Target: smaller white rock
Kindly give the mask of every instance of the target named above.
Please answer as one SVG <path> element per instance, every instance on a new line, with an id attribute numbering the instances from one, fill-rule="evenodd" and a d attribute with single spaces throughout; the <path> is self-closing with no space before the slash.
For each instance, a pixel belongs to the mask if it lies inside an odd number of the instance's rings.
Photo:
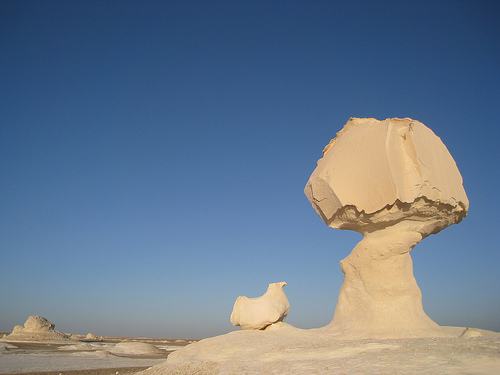
<path id="1" fill-rule="evenodd" d="M 166 352 L 149 343 L 137 342 L 121 342 L 116 344 L 114 348 L 110 350 L 112 354 L 123 355 L 164 355 Z"/>
<path id="2" fill-rule="evenodd" d="M 279 283 L 271 283 L 263 296 L 255 298 L 249 298 L 244 296 L 240 296 L 236 299 L 230 319 L 231 323 L 235 326 L 239 326 L 245 330 L 259 330 L 264 329 L 274 323 L 284 321 L 289 312 L 290 304 L 282 288 L 287 285 L 285 281 Z"/>
<path id="3" fill-rule="evenodd" d="M 103 341 L 103 338 L 101 337 L 99 337 L 91 333 L 88 333 L 85 337 L 85 339 L 83 340 L 90 341 Z"/>
<path id="4" fill-rule="evenodd" d="M 12 342 L 25 341 L 50 342 L 74 342 L 65 334 L 55 330 L 55 324 L 40 316 L 30 316 L 25 322 L 24 326 L 16 325 L 11 334 L 7 335 L 0 339 L 2 341 L 8 341 Z"/>

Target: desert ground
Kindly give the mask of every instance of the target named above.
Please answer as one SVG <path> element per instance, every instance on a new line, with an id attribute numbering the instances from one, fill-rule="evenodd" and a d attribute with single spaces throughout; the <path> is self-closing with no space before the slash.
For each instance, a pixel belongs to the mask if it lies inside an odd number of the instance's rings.
<path id="1" fill-rule="evenodd" d="M 171 354 L 166 362 L 141 372 L 140 375 L 200 374 L 207 375 L 259 374 L 292 375 L 404 375 L 455 375 L 459 374 L 496 375 L 500 374 L 500 334 L 495 332 L 457 327 L 441 327 L 450 335 L 446 337 L 433 337 L 370 339 L 351 339 L 334 337 L 325 329 L 302 330 L 289 327 L 277 330 L 252 331 L 243 330 L 199 341 Z"/>
<path id="2" fill-rule="evenodd" d="M 86 340 L 83 336 L 80 341 L 69 343 L 12 342 L 6 341 L 0 342 L 0 374 L 47 375 L 79 375 L 88 374 L 92 375 L 125 374 L 137 373 L 150 367 L 164 362 L 170 353 L 195 341 L 186 339 L 163 339 L 120 337 L 105 337 L 98 340 Z M 0 337 L 8 332 L 1 332 Z"/>
<path id="3" fill-rule="evenodd" d="M 236 331 L 229 334 L 203 340 L 135 338 L 129 337 L 107 337 L 99 341 L 80 341 L 72 344 L 21 342 L 0 342 L 0 374 L 47 375 L 116 375 L 140 373 L 149 374 L 193 373 L 210 374 L 320 374 L 356 375 L 361 374 L 465 374 L 492 375 L 500 374 L 500 333 L 481 330 L 448 327 L 449 332 L 454 334 L 454 338 L 380 339 L 322 341 L 320 335 L 314 347 L 308 347 L 303 343 L 295 347 L 270 336 L 264 340 L 281 354 L 275 357 L 270 349 L 263 342 L 260 349 L 232 350 L 226 346 L 235 340 L 248 344 L 247 340 L 274 334 L 266 331 Z M 169 367 L 165 361 L 172 352 L 177 352 L 175 357 L 187 360 L 185 364 L 180 365 L 176 359 Z M 211 348 L 215 344 L 219 349 L 205 352 L 203 348 Z M 262 353 L 253 353 L 247 352 L 261 349 Z"/>

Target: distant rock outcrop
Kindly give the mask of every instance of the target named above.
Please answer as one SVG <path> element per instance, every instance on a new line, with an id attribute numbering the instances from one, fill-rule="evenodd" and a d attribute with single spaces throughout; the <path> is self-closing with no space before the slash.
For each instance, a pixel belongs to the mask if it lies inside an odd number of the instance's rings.
<path id="1" fill-rule="evenodd" d="M 5 336 L 0 340 L 10 342 L 26 341 L 45 342 L 64 342 L 73 341 L 65 334 L 55 330 L 55 324 L 51 323 L 45 318 L 38 316 L 30 316 L 25 323 L 24 326 L 16 325 L 11 334 Z"/>
<path id="2" fill-rule="evenodd" d="M 84 340 L 87 341 L 103 341 L 103 337 L 100 337 L 95 335 L 91 333 L 89 333 L 85 336 Z"/>
<path id="3" fill-rule="evenodd" d="M 274 323 L 283 322 L 288 314 L 290 306 L 289 302 L 282 288 L 288 284 L 284 282 L 270 284 L 266 292 L 263 296 L 255 298 L 250 298 L 243 296 L 238 297 L 234 305 L 230 320 L 234 326 L 239 326 L 244 329 L 255 330 L 264 329 Z"/>

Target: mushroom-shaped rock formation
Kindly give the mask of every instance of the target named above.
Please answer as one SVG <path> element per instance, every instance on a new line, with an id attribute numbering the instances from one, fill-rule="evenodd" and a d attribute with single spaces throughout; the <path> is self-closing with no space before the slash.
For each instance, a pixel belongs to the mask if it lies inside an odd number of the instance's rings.
<path id="1" fill-rule="evenodd" d="M 231 323 L 235 326 L 239 326 L 245 330 L 258 330 L 265 329 L 272 324 L 284 321 L 289 312 L 290 304 L 282 288 L 287 285 L 284 281 L 278 283 L 271 283 L 263 296 L 255 298 L 249 298 L 244 296 L 240 296 L 236 299 L 230 319 Z"/>
<path id="2" fill-rule="evenodd" d="M 326 146 L 320 159 L 305 188 L 305 192 L 314 209 L 327 225 L 333 228 L 359 231 L 364 238 L 340 264 L 345 276 L 333 320 L 326 328 L 333 332 L 351 337 L 408 337 L 445 336 L 444 331 L 424 313 L 421 292 L 413 275 L 412 261 L 409 252 L 424 238 L 462 220 L 466 215 L 469 203 L 462 184 L 462 178 L 452 157 L 443 143 L 432 131 L 420 122 L 408 118 L 402 119 L 395 118 L 384 120 L 351 118 L 337 136 Z"/>
<path id="3" fill-rule="evenodd" d="M 73 341 L 65 334 L 55 330 L 55 325 L 44 318 L 39 316 L 30 316 L 25 323 L 24 327 L 19 325 L 15 326 L 12 333 L 2 338 L 1 340 L 9 342 L 27 341 L 48 342 L 64 342 Z"/>

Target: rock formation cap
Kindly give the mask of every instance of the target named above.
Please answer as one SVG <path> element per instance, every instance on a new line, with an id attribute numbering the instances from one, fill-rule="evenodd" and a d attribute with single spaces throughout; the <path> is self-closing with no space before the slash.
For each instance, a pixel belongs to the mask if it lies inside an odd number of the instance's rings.
<path id="1" fill-rule="evenodd" d="M 378 229 L 396 224 L 402 220 L 413 220 L 428 223 L 419 230 L 424 236 L 439 231 L 452 224 L 460 222 L 468 210 L 469 202 L 462 184 L 462 177 L 450 153 L 439 137 L 421 122 L 407 118 L 394 118 L 381 121 L 371 118 L 351 118 L 337 135 L 324 149 L 323 155 L 305 187 L 305 192 L 314 209 L 327 225 L 333 228 L 354 230 L 362 232 Z"/>

